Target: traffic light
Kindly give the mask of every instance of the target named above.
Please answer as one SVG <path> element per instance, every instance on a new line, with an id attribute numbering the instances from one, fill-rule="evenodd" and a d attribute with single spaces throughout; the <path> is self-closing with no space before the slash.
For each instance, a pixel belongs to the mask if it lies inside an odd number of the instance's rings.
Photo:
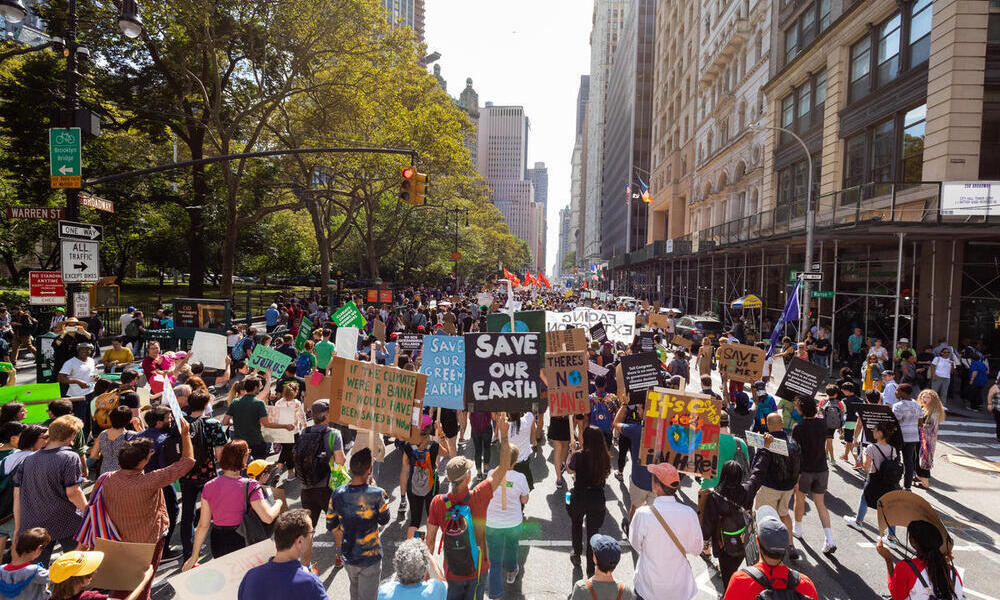
<path id="1" fill-rule="evenodd" d="M 402 170 L 403 182 L 402 180 L 399 196 L 400 200 L 407 202 L 412 204 L 414 181 L 416 170 L 412 167 L 407 167 Z"/>
<path id="2" fill-rule="evenodd" d="M 426 174 L 417 172 L 414 176 L 412 184 L 412 189 L 413 193 L 411 203 L 415 205 L 423 205 L 425 202 L 426 191 L 429 179 Z"/>

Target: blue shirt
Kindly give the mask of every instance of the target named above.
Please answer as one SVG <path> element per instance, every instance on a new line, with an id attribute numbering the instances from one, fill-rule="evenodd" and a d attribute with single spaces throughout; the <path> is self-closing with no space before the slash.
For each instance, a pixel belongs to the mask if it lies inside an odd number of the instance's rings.
<path id="1" fill-rule="evenodd" d="M 969 369 L 970 369 L 970 373 L 975 372 L 976 376 L 972 378 L 972 385 L 984 387 L 988 384 L 988 369 L 985 363 L 980 359 L 976 359 L 971 362 Z"/>
<path id="2" fill-rule="evenodd" d="M 265 312 L 265 322 L 267 326 L 276 326 L 279 318 L 279 311 L 275 308 L 268 308 Z"/>
<path id="3" fill-rule="evenodd" d="M 374 486 L 349 484 L 340 487 L 333 492 L 327 514 L 327 528 L 331 531 L 343 527 L 342 554 L 347 565 L 366 567 L 381 561 L 382 553 L 378 532 L 379 526 L 388 524 L 390 517 L 389 508 L 382 489 Z"/>
<path id="4" fill-rule="evenodd" d="M 651 476 L 647 468 L 640 464 L 639 454 L 641 443 L 643 425 L 638 423 L 624 424 L 621 430 L 621 435 L 625 436 L 630 442 L 631 472 L 631 481 L 639 488 L 646 491 L 651 491 Z"/>
<path id="5" fill-rule="evenodd" d="M 327 600 L 328 596 L 322 583 L 317 576 L 310 572 L 298 561 L 292 561 L 277 563 L 272 560 L 248 571 L 239 585 L 238 600 L 286 600 L 291 597 L 297 600 Z"/>
<path id="6" fill-rule="evenodd" d="M 378 593 L 378 600 L 445 600 L 447 596 L 447 586 L 442 580 L 432 579 L 412 585 L 404 585 L 397 581 L 386 582 L 380 586 Z"/>
<path id="7" fill-rule="evenodd" d="M 148 473 L 165 467 L 170 465 L 165 464 L 164 452 L 164 444 L 169 436 L 171 431 L 157 428 L 149 428 L 138 433 L 136 437 L 143 437 L 151 439 L 153 443 L 153 454 L 144 469 L 144 472 Z"/>
<path id="8" fill-rule="evenodd" d="M 766 421 L 767 415 L 777 411 L 777 404 L 773 396 L 767 394 L 765 395 L 756 397 L 756 409 L 754 415 L 754 425 L 751 431 L 762 432 L 767 432 Z"/>

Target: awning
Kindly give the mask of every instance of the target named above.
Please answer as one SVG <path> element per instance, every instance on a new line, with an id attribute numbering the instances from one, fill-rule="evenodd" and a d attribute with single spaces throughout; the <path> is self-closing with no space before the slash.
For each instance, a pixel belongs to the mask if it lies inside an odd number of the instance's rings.
<path id="1" fill-rule="evenodd" d="M 736 309 L 758 309 L 762 308 L 762 302 L 760 298 L 753 294 L 749 294 L 731 302 L 731 308 Z"/>

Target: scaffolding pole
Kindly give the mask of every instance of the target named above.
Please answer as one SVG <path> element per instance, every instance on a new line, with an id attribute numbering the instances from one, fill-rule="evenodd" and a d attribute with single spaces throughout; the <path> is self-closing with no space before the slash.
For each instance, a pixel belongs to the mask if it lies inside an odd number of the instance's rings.
<path id="1" fill-rule="evenodd" d="M 895 353 L 895 348 L 898 343 L 899 337 L 899 318 L 900 304 L 901 286 L 903 263 L 904 241 L 904 234 L 901 232 L 897 234 L 898 238 L 898 249 L 896 279 L 896 293 L 894 315 L 893 350 Z"/>
<path id="2" fill-rule="evenodd" d="M 953 296 L 954 280 L 955 262 L 957 241 L 953 239 L 952 242 L 952 247 L 949 280 L 949 289 L 947 305 L 946 336 L 946 342 L 950 344 L 951 342 L 951 326 L 952 314 Z"/>
<path id="3" fill-rule="evenodd" d="M 864 329 L 864 335 L 866 340 L 868 339 L 869 305 L 870 283 L 871 244 L 868 244 L 866 248 L 866 255 L 867 253 L 866 264 L 865 291 Z"/>
<path id="4" fill-rule="evenodd" d="M 833 296 L 831 300 L 831 329 L 830 340 L 836 340 L 836 330 L 837 298 L 839 265 L 839 239 L 834 239 L 833 262 L 833 273 L 832 288 Z M 828 364 L 831 374 L 833 367 L 833 361 L 831 360 Z M 835 343 L 833 348 L 836 348 Z"/>
<path id="5" fill-rule="evenodd" d="M 912 243 L 911 261 L 912 259 L 911 268 L 910 303 L 910 333 L 909 338 L 911 342 L 911 347 L 916 353 L 915 334 L 914 327 L 915 317 L 914 308 L 915 310 L 916 298 L 915 294 L 916 288 L 916 275 L 917 253 L 917 245 L 915 240 Z"/>
<path id="6" fill-rule="evenodd" d="M 929 314 L 930 318 L 929 329 L 929 338 L 927 342 L 934 345 L 934 336 L 936 300 L 936 240 L 932 240 L 930 288 L 930 301 Z"/>

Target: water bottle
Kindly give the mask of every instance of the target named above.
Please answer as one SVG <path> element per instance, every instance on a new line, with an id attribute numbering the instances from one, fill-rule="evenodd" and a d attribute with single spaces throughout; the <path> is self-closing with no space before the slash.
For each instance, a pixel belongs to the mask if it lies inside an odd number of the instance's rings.
<path id="1" fill-rule="evenodd" d="M 568 491 L 567 491 L 565 495 L 565 501 L 567 506 L 570 505 L 572 492 Z"/>

